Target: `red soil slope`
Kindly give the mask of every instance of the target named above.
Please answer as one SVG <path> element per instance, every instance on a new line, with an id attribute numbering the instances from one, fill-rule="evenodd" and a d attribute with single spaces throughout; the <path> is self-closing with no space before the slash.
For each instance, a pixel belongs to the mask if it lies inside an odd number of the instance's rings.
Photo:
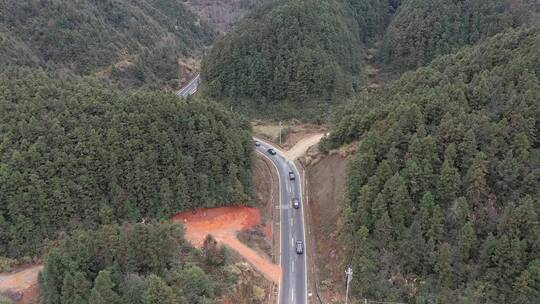
<path id="1" fill-rule="evenodd" d="M 210 234 L 217 240 L 237 252 L 243 257 L 268 279 L 278 284 L 281 274 L 281 268 L 260 255 L 255 251 L 246 246 L 239 241 L 236 236 L 237 232 L 243 229 L 251 228 L 260 223 L 260 218 L 259 209 L 239 206 L 232 207 L 226 207 L 207 209 L 197 209 L 195 213 L 191 212 L 184 212 L 176 215 L 171 219 L 174 221 L 180 221 L 184 223 L 186 230 L 186 239 L 195 246 L 201 247 L 205 237 Z"/>

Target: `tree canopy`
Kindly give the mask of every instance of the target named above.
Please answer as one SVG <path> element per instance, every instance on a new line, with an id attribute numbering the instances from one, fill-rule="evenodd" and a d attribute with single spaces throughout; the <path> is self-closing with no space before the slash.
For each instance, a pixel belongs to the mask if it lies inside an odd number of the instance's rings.
<path id="1" fill-rule="evenodd" d="M 15 257 L 38 254 L 46 239 L 56 239 L 59 233 L 77 228 L 94 228 L 101 224 L 129 221 L 138 221 L 144 218 L 167 218 L 176 212 L 199 207 L 210 207 L 251 202 L 252 191 L 252 156 L 251 127 L 246 120 L 214 103 L 206 100 L 181 100 L 174 94 L 138 91 L 120 91 L 94 81 L 70 78 L 53 78 L 42 73 L 33 71 L 9 70 L 0 75 L 0 255 Z"/>
<path id="2" fill-rule="evenodd" d="M 211 43 L 215 34 L 206 24 L 202 23 L 178 0 L 104 0 L 100 1 L 42 0 L 40 1 L 3 1 L 0 5 L 0 68 L 4 68 L 8 65 L 21 65 L 67 71 L 80 75 L 102 75 L 112 67 L 109 79 L 124 86 L 175 87 L 178 83 L 178 59 L 195 55 L 206 45 Z"/>
<path id="3" fill-rule="evenodd" d="M 478 0 L 415 0 L 413 1 L 403 1 L 384 34 L 379 52 L 379 56 L 387 68 L 399 72 L 425 65 L 438 56 L 452 53 L 464 46 L 474 44 L 503 31 L 510 28 L 514 28 L 531 22 L 534 13 L 537 8 L 532 0 L 494 0 L 490 1 Z"/>
<path id="4" fill-rule="evenodd" d="M 330 111 L 336 98 L 351 95 L 354 84 L 358 85 L 360 70 L 360 61 L 359 36 L 344 3 L 332 1 L 298 0 L 274 1 L 247 17 L 234 29 L 217 42 L 203 61 L 202 72 L 204 80 L 204 92 L 213 98 L 226 99 L 235 107 L 248 113 L 286 118 L 301 113 L 312 118 Z"/>
<path id="5" fill-rule="evenodd" d="M 510 30 L 474 47 L 466 48 L 455 54 L 438 58 L 426 67 L 403 75 L 399 80 L 380 89 L 360 96 L 336 113 L 331 134 L 320 144 L 323 150 L 358 140 L 358 150 L 349 163 L 344 215 L 346 220 L 343 236 L 354 271 L 353 290 L 356 295 L 370 299 L 417 303 L 532 303 L 539 298 L 540 228 L 540 142 L 538 136 L 540 125 L 540 28 Z"/>
<path id="6" fill-rule="evenodd" d="M 235 284 L 235 278 L 227 269 L 226 256 L 222 256 L 223 263 L 209 266 L 205 262 L 208 257 L 204 250 L 198 250 L 188 245 L 184 240 L 182 227 L 177 224 L 151 222 L 146 224 L 124 225 L 105 225 L 96 230 L 75 230 L 49 250 L 45 258 L 45 264 L 39 278 L 41 304 L 73 303 L 80 304 L 207 304 Z M 224 250 L 218 254 L 227 255 Z"/>

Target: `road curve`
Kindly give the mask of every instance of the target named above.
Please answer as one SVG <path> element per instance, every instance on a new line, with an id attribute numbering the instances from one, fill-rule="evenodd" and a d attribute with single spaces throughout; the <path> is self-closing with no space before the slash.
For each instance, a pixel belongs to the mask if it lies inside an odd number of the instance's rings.
<path id="1" fill-rule="evenodd" d="M 179 96 L 184 98 L 190 96 L 188 95 L 192 95 L 197 92 L 198 85 L 200 81 L 200 74 L 199 74 L 194 78 L 186 85 L 178 91 L 177 92 L 176 94 Z"/>
<path id="2" fill-rule="evenodd" d="M 280 150 L 268 143 L 261 140 L 256 139 L 261 145 L 255 149 L 256 151 L 271 161 L 275 167 L 279 175 L 280 193 L 280 200 L 279 204 L 280 214 L 280 263 L 282 275 L 279 286 L 279 304 L 307 304 L 307 282 L 306 259 L 306 243 L 303 213 L 302 188 L 301 176 L 293 162 L 287 160 L 283 155 Z M 304 250 L 303 254 L 296 254 L 296 241 L 301 239 L 304 243 Z M 295 210 L 292 206 L 292 198 L 296 198 L 300 200 L 300 208 Z M 267 150 L 272 147 L 278 154 L 272 156 Z M 294 180 L 290 180 L 288 172 L 292 172 L 296 175 Z"/>

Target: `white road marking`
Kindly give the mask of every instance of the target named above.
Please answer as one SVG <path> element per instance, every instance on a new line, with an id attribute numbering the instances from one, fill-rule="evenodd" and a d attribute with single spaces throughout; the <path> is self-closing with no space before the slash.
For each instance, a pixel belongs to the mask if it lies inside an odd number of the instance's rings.
<path id="1" fill-rule="evenodd" d="M 299 189 L 297 194 L 300 201 L 300 208 L 302 231 L 304 242 L 304 254 L 306 253 L 307 245 L 305 223 L 304 225 L 303 198 L 303 189 L 305 185 L 302 182 L 300 172 L 294 162 L 289 161 L 286 166 L 282 160 L 286 160 L 280 154 L 276 156 L 278 158 L 272 159 L 259 151 L 258 152 L 260 153 L 272 162 L 278 174 L 280 188 L 283 184 L 282 183 L 280 171 L 278 168 L 279 165 L 285 172 L 294 172 L 298 178 L 290 183 L 288 178 L 284 181 L 289 194 L 291 194 L 291 187 L 296 193 L 296 184 L 292 183 L 298 183 Z M 278 303 L 283 304 L 295 304 L 294 295 L 294 287 L 290 288 L 291 296 L 291 303 L 281 303 L 280 293 L 282 288 L 282 280 L 280 280 L 278 291 Z M 289 202 L 283 202 L 282 191 L 280 191 L 280 205 L 282 210 L 286 210 L 291 209 Z M 303 273 L 304 277 L 305 299 L 305 303 L 308 303 L 307 280 L 307 273 Z M 296 259 L 303 259 L 304 265 L 304 271 L 307 271 L 307 260 L 305 255 L 300 256 L 296 255 Z M 283 221 L 283 218 L 293 216 L 287 212 L 283 215 L 280 211 L 280 228 Z M 293 235 L 291 235 L 292 248 L 295 248 L 295 240 Z M 282 234 L 283 230 L 280 229 L 280 243 L 281 245 Z M 282 247 L 280 251 L 279 259 L 281 264 Z M 284 152 L 273 147 L 273 148 L 280 153 Z M 254 137 L 254 139 L 262 142 L 261 140 Z M 266 149 L 267 147 L 263 146 L 262 148 Z M 294 270 L 294 263 L 292 267 Z"/>
<path id="2" fill-rule="evenodd" d="M 281 176 L 278 168 L 272 159 L 259 150 L 255 150 L 261 155 L 270 161 L 274 167 L 276 171 L 276 173 L 278 177 L 279 189 L 280 187 L 279 196 L 279 202 L 278 206 L 281 206 L 282 202 L 282 194 L 281 187 L 282 185 L 281 180 Z M 280 266 L 281 265 L 282 247 L 282 223 L 282 213 L 280 210 L 279 215 L 279 223 L 280 229 L 279 238 L 280 236 L 279 244 L 280 244 L 278 260 Z M 281 298 L 280 297 L 282 286 L 282 279 L 280 278 L 278 286 L 278 302 L 279 304 Z M 262 141 L 259 139 L 255 138 L 255 140 Z"/>
<path id="3" fill-rule="evenodd" d="M 302 224 L 303 231 L 304 247 L 304 270 L 306 273 L 304 274 L 305 288 L 305 303 L 308 303 L 307 288 L 307 256 L 307 243 L 306 234 L 305 236 L 306 230 L 304 220 L 305 219 L 303 209 L 303 186 L 302 182 L 299 182 L 299 196 L 301 205 L 300 212 L 301 210 Z M 292 162 L 292 165 L 297 174 L 300 176 L 300 172 L 297 168 L 294 162 Z M 305 175 L 303 181 L 305 182 Z"/>

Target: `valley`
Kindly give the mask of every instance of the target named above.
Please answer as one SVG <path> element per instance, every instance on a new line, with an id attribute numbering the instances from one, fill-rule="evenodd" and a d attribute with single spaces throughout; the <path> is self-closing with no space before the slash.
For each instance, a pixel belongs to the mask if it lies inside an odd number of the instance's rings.
<path id="1" fill-rule="evenodd" d="M 533 0 L 400 1 L 396 0 L 112 0 L 91 1 L 42 0 L 38 1 L 4 1 L 0 6 L 0 304 L 65 304 L 344 304 L 408 303 L 415 304 L 535 304 L 540 297 L 540 57 L 540 6 Z"/>

